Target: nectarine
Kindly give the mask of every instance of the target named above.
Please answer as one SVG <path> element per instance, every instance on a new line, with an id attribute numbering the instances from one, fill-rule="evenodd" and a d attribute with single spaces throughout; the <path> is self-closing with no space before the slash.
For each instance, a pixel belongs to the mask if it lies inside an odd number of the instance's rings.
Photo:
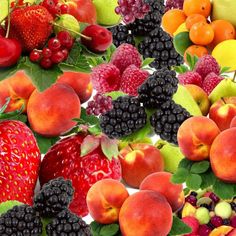
<path id="1" fill-rule="evenodd" d="M 236 127 L 236 116 L 234 118 L 233 116 L 233 120 L 232 118 L 230 125 L 230 128 Z"/>

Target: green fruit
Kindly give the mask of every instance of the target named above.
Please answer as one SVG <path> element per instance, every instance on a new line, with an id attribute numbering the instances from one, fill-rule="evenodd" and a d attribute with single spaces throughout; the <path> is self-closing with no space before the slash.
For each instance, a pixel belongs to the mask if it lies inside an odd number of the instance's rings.
<path id="1" fill-rule="evenodd" d="M 196 219 L 198 220 L 201 225 L 204 224 L 208 224 L 210 220 L 210 217 L 209 210 L 204 207 L 199 207 L 201 208 L 198 208 L 195 214 Z"/>
<path id="2" fill-rule="evenodd" d="M 66 29 L 67 29 L 70 34 L 72 37 L 76 37 L 80 31 L 80 25 L 76 18 L 73 16 L 69 14 L 64 14 L 60 16 L 59 17 L 55 22 L 54 27 L 54 31 L 57 35 L 57 33 Z"/>
<path id="3" fill-rule="evenodd" d="M 13 200 L 9 200 L 9 201 L 4 202 L 0 204 L 0 215 L 4 214 L 5 213 L 9 210 L 13 208 L 13 207 L 19 205 L 20 205 L 24 204 L 18 201 Z"/>
<path id="4" fill-rule="evenodd" d="M 93 4 L 95 5 L 97 14 L 97 23 L 103 25 L 109 26 L 118 24 L 121 20 L 121 16 L 115 13 L 115 9 L 118 5 L 117 0 L 93 0 Z"/>
<path id="5" fill-rule="evenodd" d="M 188 90 L 183 86 L 179 84 L 177 92 L 174 94 L 173 99 L 175 102 L 176 103 L 180 105 L 186 109 L 191 115 L 196 116 L 202 116 L 202 113 L 198 105 Z"/>
<path id="6" fill-rule="evenodd" d="M 0 17 L 0 22 L 7 17 L 8 13 L 8 0 L 1 0 L 1 4 Z"/>
<path id="7" fill-rule="evenodd" d="M 124 141 L 120 141 L 118 145 L 119 150 L 123 149 L 124 148 L 130 144 L 139 143 L 151 144 L 152 146 L 153 142 L 152 144 L 152 139 L 148 137 L 143 138 L 145 139 L 140 139 L 133 142 L 132 143 Z"/>
<path id="8" fill-rule="evenodd" d="M 180 33 L 179 33 L 174 37 L 173 42 L 174 46 L 176 50 L 180 55 L 184 56 L 184 54 L 187 48 L 193 44 L 189 37 L 189 32 L 182 32 Z"/>
<path id="9" fill-rule="evenodd" d="M 181 152 L 178 146 L 171 144 L 163 140 L 158 140 L 156 144 L 155 145 L 160 151 L 164 160 L 164 169 L 169 172 L 174 173 L 177 171 L 179 163 L 184 157 L 184 156 Z"/>
<path id="10" fill-rule="evenodd" d="M 220 202 L 215 206 L 215 214 L 223 219 L 227 219 L 231 217 L 232 211 L 231 205 L 227 202 L 224 201 Z"/>
<path id="11" fill-rule="evenodd" d="M 209 197 L 202 197 L 198 199 L 197 204 L 198 207 L 203 204 L 205 204 L 210 205 L 212 201 Z"/>

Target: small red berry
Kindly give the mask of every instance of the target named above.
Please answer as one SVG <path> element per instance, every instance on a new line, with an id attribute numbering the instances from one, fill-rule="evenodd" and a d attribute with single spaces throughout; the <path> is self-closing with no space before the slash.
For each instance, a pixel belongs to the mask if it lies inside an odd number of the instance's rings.
<path id="1" fill-rule="evenodd" d="M 46 58 L 42 58 L 42 60 L 40 62 L 41 67 L 45 69 L 47 69 L 51 68 L 53 64 L 51 60 L 52 59 Z"/>
<path id="2" fill-rule="evenodd" d="M 52 56 L 52 52 L 49 48 L 45 48 L 42 50 L 42 54 L 44 58 L 50 58 Z"/>
<path id="3" fill-rule="evenodd" d="M 52 50 L 52 51 L 56 51 L 60 49 L 61 45 L 61 44 L 59 40 L 60 39 L 55 38 L 51 38 L 48 42 L 48 48 Z"/>
<path id="4" fill-rule="evenodd" d="M 64 53 L 63 55 L 62 51 L 58 51 L 54 53 L 53 54 L 51 57 L 51 61 L 55 64 L 57 64 L 63 61 L 64 59 Z"/>
<path id="5" fill-rule="evenodd" d="M 62 52 L 64 56 L 64 60 L 66 60 L 68 58 L 69 52 L 66 48 L 61 51 Z"/>
<path id="6" fill-rule="evenodd" d="M 69 9 L 68 5 L 64 4 L 63 3 L 60 7 L 61 14 L 67 14 L 69 10 Z"/>
<path id="7" fill-rule="evenodd" d="M 32 62 L 36 62 L 39 61 L 40 57 L 41 59 L 41 52 L 37 50 L 33 50 L 33 52 L 32 50 L 29 56 L 29 57 Z"/>

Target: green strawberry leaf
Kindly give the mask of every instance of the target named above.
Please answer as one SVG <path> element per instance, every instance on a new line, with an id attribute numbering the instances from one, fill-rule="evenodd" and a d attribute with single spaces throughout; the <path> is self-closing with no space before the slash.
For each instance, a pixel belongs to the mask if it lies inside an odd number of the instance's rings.
<path id="1" fill-rule="evenodd" d="M 187 52 L 186 60 L 187 58 L 187 62 L 190 68 L 190 71 L 194 71 L 193 70 L 198 60 L 198 57 L 195 55 L 193 56 L 188 53 Z"/>
<path id="2" fill-rule="evenodd" d="M 150 64 L 156 59 L 154 58 L 145 58 L 142 63 L 141 68 L 145 68 L 146 67 Z"/>
<path id="3" fill-rule="evenodd" d="M 119 153 L 118 146 L 118 141 L 114 139 L 111 139 L 104 135 L 103 137 L 102 135 L 101 142 L 101 147 L 103 152 L 106 157 L 110 160 L 114 157 L 115 158 L 117 158 Z"/>
<path id="4" fill-rule="evenodd" d="M 213 185 L 214 185 L 214 184 L 216 180 L 216 178 L 214 174 L 211 169 L 208 169 L 208 171 L 204 173 L 201 174 L 202 181 L 201 185 L 201 189 L 205 189 Z"/>
<path id="5" fill-rule="evenodd" d="M 191 189 L 196 190 L 198 190 L 200 188 L 202 181 L 202 179 L 200 175 L 196 174 L 191 174 L 187 176 L 186 181 L 186 186 Z"/>
<path id="6" fill-rule="evenodd" d="M 117 98 L 122 96 L 126 96 L 127 94 L 121 91 L 114 91 L 112 92 L 107 93 L 104 95 L 109 96 L 113 97 L 112 98 L 112 100 L 116 100 Z"/>
<path id="7" fill-rule="evenodd" d="M 173 68 L 177 73 L 182 74 L 190 70 L 189 69 L 186 65 L 181 65 L 179 66 L 174 66 Z"/>
<path id="8" fill-rule="evenodd" d="M 188 175 L 189 175 L 189 171 L 187 169 L 178 167 L 177 171 L 173 174 L 171 178 L 171 182 L 175 183 L 176 184 L 180 184 L 185 182 Z"/>
<path id="9" fill-rule="evenodd" d="M 222 69 L 221 67 L 220 74 L 223 74 L 229 72 L 230 68 L 231 67 L 223 67 Z"/>
<path id="10" fill-rule="evenodd" d="M 191 173 L 198 174 L 206 172 L 208 170 L 210 166 L 210 162 L 208 161 L 200 161 L 202 162 L 197 162 L 192 165 L 191 168 Z"/>
<path id="11" fill-rule="evenodd" d="M 80 156 L 82 157 L 90 153 L 96 149 L 98 146 L 99 148 L 100 142 L 100 138 L 92 135 L 87 135 L 84 139 L 82 143 L 81 144 L 81 154 Z"/>
<path id="12" fill-rule="evenodd" d="M 220 198 L 225 199 L 229 199 L 233 198 L 236 194 L 235 188 L 235 184 L 226 183 L 218 179 L 217 179 L 214 184 L 213 186 L 213 190 L 215 194 L 219 196 Z"/>
<path id="13" fill-rule="evenodd" d="M 192 232 L 192 229 L 180 219 L 178 217 L 174 216 L 173 217 L 173 221 L 171 231 L 169 232 L 169 236 L 181 235 L 188 234 Z"/>

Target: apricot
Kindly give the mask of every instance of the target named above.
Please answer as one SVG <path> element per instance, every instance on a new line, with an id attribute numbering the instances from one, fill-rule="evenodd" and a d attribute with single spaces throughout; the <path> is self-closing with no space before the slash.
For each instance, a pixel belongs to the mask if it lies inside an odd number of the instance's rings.
<path id="1" fill-rule="evenodd" d="M 218 135 L 214 141 L 211 147 L 210 154 L 210 160 L 212 169 L 215 175 L 220 179 L 224 181 L 232 183 L 236 183 L 236 147 L 235 143 L 236 137 L 236 128 L 231 128 L 226 130 L 225 130 Z"/>
<path id="2" fill-rule="evenodd" d="M 119 216 L 119 222 L 122 236 L 166 236 L 170 232 L 172 225 L 172 211 L 170 206 L 165 197 L 159 193 L 149 190 L 142 190 L 128 197 L 125 201 L 121 208 Z"/>
<path id="3" fill-rule="evenodd" d="M 90 214 L 94 220 L 102 224 L 110 224 L 118 221 L 120 209 L 125 200 L 128 198 L 129 194 L 124 185 L 118 181 L 117 180 L 109 179 L 104 179 L 95 183 L 89 190 L 86 198 L 87 204 L 89 211 Z"/>
<path id="4" fill-rule="evenodd" d="M 73 89 L 69 86 L 64 84 L 56 83 L 49 88 L 42 92 L 35 90 L 30 97 L 28 102 L 27 111 L 28 118 L 31 128 L 37 133 L 43 136 L 52 137 L 60 135 L 64 133 L 69 130 L 76 125 L 76 121 L 71 120 L 74 118 L 79 118 L 81 110 L 79 98 Z"/>
<path id="5" fill-rule="evenodd" d="M 183 190 L 183 186 L 180 184 L 175 184 L 171 182 L 171 180 L 172 174 L 167 172 L 157 172 L 152 174 L 151 174 L 144 179 L 140 186 L 140 190 L 152 190 L 160 193 L 164 196 L 165 196 L 171 207 L 173 212 L 177 211 L 179 209 L 184 205 L 185 199 Z"/>

